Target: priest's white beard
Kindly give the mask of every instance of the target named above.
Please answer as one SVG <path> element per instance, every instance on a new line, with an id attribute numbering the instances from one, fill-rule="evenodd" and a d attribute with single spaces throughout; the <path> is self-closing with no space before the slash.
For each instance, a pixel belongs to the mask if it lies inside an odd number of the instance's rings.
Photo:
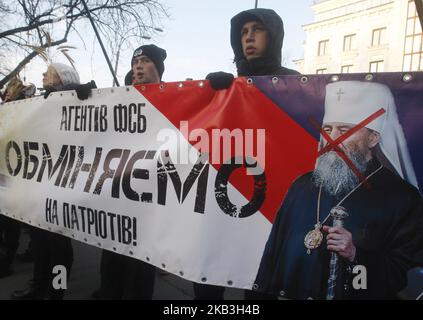
<path id="1" fill-rule="evenodd" d="M 313 172 L 312 179 L 313 183 L 318 187 L 322 186 L 323 190 L 333 196 L 340 195 L 344 195 L 359 184 L 359 178 L 337 153 L 333 151 L 330 151 L 319 157 L 317 161 L 317 167 Z M 350 150 L 347 154 L 348 158 L 352 161 L 360 173 L 364 174 L 367 166 L 367 162 L 363 154 L 356 147 L 355 150 Z"/>

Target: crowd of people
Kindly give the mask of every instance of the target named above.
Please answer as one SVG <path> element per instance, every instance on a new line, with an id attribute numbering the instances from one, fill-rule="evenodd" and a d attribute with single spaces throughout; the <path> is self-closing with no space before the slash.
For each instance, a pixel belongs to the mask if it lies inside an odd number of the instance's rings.
<path id="1" fill-rule="evenodd" d="M 374 270 L 381 270 L 385 257 L 375 257 L 365 250 L 358 249 L 352 242 L 358 227 L 354 225 L 353 229 L 322 227 L 327 237 L 327 247 L 321 246 L 311 253 L 298 252 L 297 238 L 291 229 L 300 234 L 306 226 L 301 223 L 304 219 L 287 226 L 285 221 L 296 221 L 294 216 L 288 220 L 283 218 L 298 211 L 302 214 L 313 216 L 314 206 L 304 203 L 302 193 L 313 194 L 319 189 L 324 203 L 334 201 L 354 189 L 354 183 L 341 190 L 332 193 L 324 177 L 318 175 L 322 166 L 318 164 L 316 172 L 296 181 L 288 193 L 286 200 L 278 214 L 261 263 L 254 290 L 245 290 L 245 299 L 273 299 L 283 294 L 293 298 L 305 298 L 312 293 L 317 298 L 324 298 L 323 285 L 328 276 L 321 271 L 329 263 L 329 252 L 337 252 L 351 264 L 355 262 L 370 263 Z M 281 66 L 281 55 L 284 32 L 282 18 L 271 9 L 251 9 L 240 13 L 232 18 L 230 37 L 238 76 L 283 75 L 300 75 L 297 71 Z M 391 236 L 399 239 L 390 246 L 382 247 L 385 251 L 393 250 L 392 256 L 387 253 L 389 267 L 383 268 L 383 274 L 376 274 L 373 285 L 383 289 L 373 289 L 371 297 L 392 297 L 403 287 L 407 271 L 417 264 L 413 253 L 423 246 L 421 236 L 416 235 L 417 230 L 423 233 L 421 221 L 423 214 L 421 196 L 416 188 L 384 169 L 382 181 L 387 179 L 399 187 L 390 191 L 394 196 L 397 191 L 405 198 L 405 203 L 413 203 L 412 207 L 400 208 L 397 216 L 390 214 L 391 229 L 398 231 Z M 30 251 L 34 262 L 33 277 L 27 288 L 11 293 L 13 299 L 63 299 L 64 290 L 55 290 L 52 286 L 52 268 L 56 265 L 65 265 L 70 276 L 73 259 L 71 239 L 48 231 L 30 227 L 31 242 Z M 94 297 L 100 299 L 152 299 L 156 268 L 148 263 L 108 251 L 103 249 L 100 268 L 101 286 L 94 293 Z M 165 69 L 164 62 L 167 55 L 165 50 L 152 44 L 141 46 L 134 51 L 131 62 L 131 69 L 125 77 L 125 85 L 160 83 Z M 94 81 L 81 85 L 77 71 L 72 67 L 59 63 L 51 63 L 43 75 L 44 98 L 54 91 L 75 90 L 79 99 L 87 99 L 95 85 Z M 0 277 L 11 275 L 11 267 L 19 243 L 20 223 L 0 214 L 0 246 L 7 249 L 1 251 Z M 372 150 L 381 141 L 377 129 L 362 128 L 367 143 L 364 147 L 359 142 L 349 145 L 353 151 L 358 144 L 366 156 L 363 166 L 363 172 L 369 175 L 380 167 L 380 162 L 372 156 Z M 8 84 L 1 97 L 4 102 L 27 98 L 35 95 L 35 86 L 26 85 L 16 76 Z M 195 299 L 219 300 L 224 298 L 225 287 L 193 283 Z M 223 72 L 214 72 L 205 76 L 214 90 L 225 90 L 231 86 L 234 75 Z M 330 135 L 337 133 L 340 125 L 329 118 L 324 118 Z M 350 291 L 342 289 L 339 298 L 349 297 Z M 311 182 L 312 177 L 321 177 L 317 186 Z M 300 207 L 297 211 L 291 209 L 291 203 Z M 407 221 L 407 214 L 418 222 Z M 369 239 L 358 241 L 365 246 Z M 340 121 L 352 125 L 347 118 Z M 389 203 L 382 207 L 389 212 Z M 381 232 L 376 226 L 372 232 Z M 388 224 L 381 218 L 381 224 Z M 331 167 L 327 161 L 324 165 Z M 299 267 L 304 264 L 309 267 Z"/>

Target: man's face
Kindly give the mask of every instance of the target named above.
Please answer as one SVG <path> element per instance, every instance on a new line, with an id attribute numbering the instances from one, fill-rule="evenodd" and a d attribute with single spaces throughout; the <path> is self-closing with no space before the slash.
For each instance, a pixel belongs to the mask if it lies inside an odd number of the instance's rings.
<path id="1" fill-rule="evenodd" d="M 62 84 L 61 80 L 55 69 L 53 67 L 49 66 L 46 72 L 43 73 L 43 88 L 45 89 L 51 87 L 58 86 Z"/>
<path id="2" fill-rule="evenodd" d="M 151 59 L 146 56 L 142 55 L 134 58 L 132 68 L 133 74 L 133 85 L 141 84 L 156 83 L 160 83 L 160 77 L 157 70 L 155 65 Z"/>
<path id="3" fill-rule="evenodd" d="M 379 141 L 379 134 L 368 129 L 363 127 L 343 141 L 343 142 L 338 145 L 343 152 L 348 156 L 355 152 L 361 153 L 368 162 L 372 158 L 371 150 Z M 356 125 L 340 122 L 324 123 L 323 126 L 323 130 L 329 135 L 332 140 L 335 140 L 346 133 Z M 322 147 L 324 147 L 329 143 L 325 140 Z"/>
<path id="4" fill-rule="evenodd" d="M 257 21 L 251 21 L 244 24 L 241 30 L 241 42 L 244 56 L 249 60 L 265 56 L 269 41 L 269 35 L 267 31 L 262 23 Z"/>
<path id="5" fill-rule="evenodd" d="M 332 150 L 321 155 L 317 160 L 315 169 L 313 172 L 313 181 L 317 188 L 322 186 L 326 192 L 332 195 L 345 194 L 354 188 L 359 182 L 358 176 L 345 161 L 341 158 L 339 154 Z M 371 149 L 379 142 L 380 137 L 378 133 L 365 128 L 362 128 L 350 136 L 341 143 L 337 145 L 346 155 L 360 173 L 364 174 L 368 162 L 372 157 Z M 336 140 L 355 126 L 348 123 L 324 123 L 323 130 L 329 135 L 332 140 Z M 324 138 L 319 148 L 325 147 L 328 143 Z"/>

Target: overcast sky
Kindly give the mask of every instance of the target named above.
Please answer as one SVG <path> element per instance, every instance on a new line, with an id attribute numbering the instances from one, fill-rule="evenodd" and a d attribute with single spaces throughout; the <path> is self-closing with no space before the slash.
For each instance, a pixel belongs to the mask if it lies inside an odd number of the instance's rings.
<path id="1" fill-rule="evenodd" d="M 165 71 L 162 79 L 167 82 L 182 80 L 187 78 L 204 79 L 209 72 L 216 71 L 224 71 L 236 73 L 232 60 L 233 56 L 229 38 L 230 30 L 230 19 L 239 12 L 254 7 L 255 0 L 163 0 L 162 2 L 169 10 L 170 18 L 162 20 L 164 32 L 142 43 L 133 43 L 134 48 L 144 44 L 154 43 L 167 50 L 168 57 L 165 62 Z M 283 49 L 283 58 L 287 67 L 296 68 L 291 60 L 303 57 L 303 43 L 306 37 L 301 25 L 310 23 L 313 18 L 311 7 L 313 0 L 259 0 L 259 7 L 270 8 L 276 11 L 283 19 L 285 30 L 285 37 Z M 89 24 L 85 23 L 86 30 L 82 30 L 81 34 L 85 35 L 86 49 L 78 45 L 78 39 L 69 39 L 69 43 L 77 45 L 79 49 L 70 51 L 83 82 L 94 79 L 99 87 L 112 87 L 112 78 L 100 48 L 96 42 Z M 37 59 L 25 69 L 24 74 L 27 80 L 41 86 L 41 75 L 46 65 L 39 59 Z M 118 73 L 119 80 L 123 83 L 123 79 L 130 66 L 132 50 L 122 53 Z M 62 57 L 57 56 L 57 61 L 66 62 Z M 95 43 L 94 53 L 91 46 Z"/>

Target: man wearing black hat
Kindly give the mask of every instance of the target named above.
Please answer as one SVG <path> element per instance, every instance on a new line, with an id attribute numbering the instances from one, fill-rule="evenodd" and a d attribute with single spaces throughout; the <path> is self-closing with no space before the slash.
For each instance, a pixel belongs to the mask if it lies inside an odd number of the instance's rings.
<path id="1" fill-rule="evenodd" d="M 121 299 L 133 299 L 151 300 L 153 295 L 155 278 L 155 267 L 145 262 L 105 250 L 103 250 L 100 269 L 101 277 L 101 286 L 99 298 L 116 300 Z M 145 45 L 135 49 L 131 62 L 131 69 L 127 74 L 125 78 L 125 85 L 133 85 L 155 83 L 160 83 L 164 70 L 164 61 L 167 55 L 165 50 L 153 45 Z"/>
<path id="2" fill-rule="evenodd" d="M 125 85 L 133 85 L 153 83 L 160 83 L 165 67 L 164 66 L 164 61 L 168 55 L 165 50 L 154 45 L 143 45 L 135 50 L 131 62 L 131 71 L 126 75 L 125 80 Z"/>
<path id="3" fill-rule="evenodd" d="M 297 71 L 290 69 L 281 66 L 281 53 L 284 35 L 284 31 L 283 22 L 281 18 L 274 10 L 259 8 L 244 11 L 239 13 L 231 19 L 231 43 L 234 53 L 234 61 L 237 68 L 238 76 L 284 75 L 300 75 Z M 210 81 L 211 86 L 216 90 L 229 88 L 233 80 L 233 75 L 229 73 L 221 72 L 210 73 L 206 78 Z"/>

